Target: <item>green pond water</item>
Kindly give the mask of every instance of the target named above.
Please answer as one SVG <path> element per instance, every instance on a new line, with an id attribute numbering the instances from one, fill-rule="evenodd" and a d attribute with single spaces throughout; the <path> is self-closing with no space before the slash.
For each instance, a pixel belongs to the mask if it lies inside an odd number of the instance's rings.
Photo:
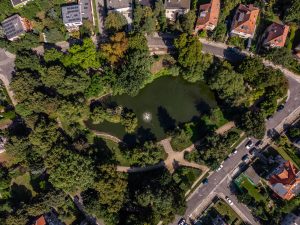
<path id="1" fill-rule="evenodd" d="M 210 109 L 216 107 L 216 102 L 213 94 L 205 83 L 200 82 L 196 83 L 189 83 L 178 77 L 162 77 L 149 84 L 134 97 L 127 95 L 115 96 L 107 97 L 104 101 L 112 102 L 127 108 L 132 109 L 137 116 L 139 125 L 135 134 L 126 134 L 124 128 L 119 124 L 104 122 L 100 124 L 92 124 L 90 120 L 87 123 L 88 127 L 100 131 L 106 132 L 124 140 L 132 138 L 142 139 L 154 139 L 159 140 L 165 138 L 167 132 L 173 129 L 181 123 L 192 121 Z M 151 121 L 145 121 L 143 117 L 147 112 L 152 116 Z"/>

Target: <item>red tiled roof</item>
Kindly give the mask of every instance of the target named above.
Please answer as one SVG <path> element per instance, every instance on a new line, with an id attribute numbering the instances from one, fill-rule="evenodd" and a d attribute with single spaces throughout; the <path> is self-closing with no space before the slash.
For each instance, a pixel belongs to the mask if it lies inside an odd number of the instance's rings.
<path id="1" fill-rule="evenodd" d="M 264 45 L 272 45 L 278 47 L 283 47 L 285 43 L 289 30 L 289 26 L 276 23 L 272 23 L 267 29 L 265 33 L 266 33 L 266 37 L 264 40 Z"/>
<path id="2" fill-rule="evenodd" d="M 198 30 L 205 29 L 207 25 L 212 25 L 216 26 L 218 21 L 220 10 L 220 0 L 211 0 L 211 2 L 206 4 L 200 5 L 199 10 L 199 15 L 196 22 L 196 29 Z"/>
<path id="3" fill-rule="evenodd" d="M 46 222 L 44 216 L 40 216 L 42 217 L 39 217 L 33 225 L 46 225 Z"/>
<path id="4" fill-rule="evenodd" d="M 232 26 L 231 30 L 235 30 L 237 32 L 242 32 L 244 33 L 253 35 L 255 31 L 256 23 L 257 18 L 259 13 L 259 8 L 255 7 L 251 4 L 247 6 L 240 4 L 235 14 L 233 19 Z"/>
<path id="5" fill-rule="evenodd" d="M 298 184 L 300 184 L 300 180 L 296 175 L 298 172 L 295 166 L 289 161 L 288 161 L 283 164 L 283 165 L 278 167 L 278 171 L 269 178 L 269 183 L 271 184 L 272 188 L 281 198 L 289 200 L 294 197 L 293 189 L 297 187 Z"/>

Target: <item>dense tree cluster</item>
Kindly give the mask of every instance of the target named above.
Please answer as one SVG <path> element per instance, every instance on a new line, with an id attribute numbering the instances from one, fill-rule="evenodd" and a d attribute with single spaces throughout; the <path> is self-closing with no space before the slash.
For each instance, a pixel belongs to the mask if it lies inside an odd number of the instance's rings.
<path id="1" fill-rule="evenodd" d="M 209 68 L 212 62 L 211 56 L 202 53 L 202 46 L 198 39 L 194 36 L 190 36 L 186 34 L 182 34 L 180 37 L 175 40 L 174 44 L 176 48 L 177 52 L 177 61 L 181 69 L 182 77 L 190 82 L 195 82 L 201 80 L 203 80 L 204 76 L 204 72 Z"/>
<path id="2" fill-rule="evenodd" d="M 138 121 L 136 115 L 131 111 L 121 106 L 119 106 L 112 108 L 105 108 L 101 106 L 96 106 L 93 110 L 91 114 L 91 118 L 93 121 L 93 123 L 100 123 L 104 121 L 105 120 L 112 123 L 121 123 L 125 128 L 126 133 L 130 133 L 134 132 L 137 126 Z"/>

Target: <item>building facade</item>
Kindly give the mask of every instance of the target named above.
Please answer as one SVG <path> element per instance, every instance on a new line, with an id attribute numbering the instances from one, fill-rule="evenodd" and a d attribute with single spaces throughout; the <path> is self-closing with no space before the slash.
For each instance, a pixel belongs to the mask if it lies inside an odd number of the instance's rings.
<path id="1" fill-rule="evenodd" d="M 165 0 L 165 8 L 166 18 L 170 20 L 171 21 L 177 21 L 175 20 L 179 17 L 177 16 L 183 15 L 188 12 L 189 12 L 190 8 L 190 0 Z"/>
<path id="2" fill-rule="evenodd" d="M 126 19 L 128 24 L 131 24 L 132 22 L 133 14 L 132 1 L 130 0 L 107 0 L 107 8 L 108 12 L 117 12 L 123 15 Z"/>

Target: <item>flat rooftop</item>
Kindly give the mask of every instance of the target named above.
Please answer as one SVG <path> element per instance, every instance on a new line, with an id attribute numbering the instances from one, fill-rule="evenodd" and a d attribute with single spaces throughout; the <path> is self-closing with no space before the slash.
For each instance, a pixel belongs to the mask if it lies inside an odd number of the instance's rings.
<path id="1" fill-rule="evenodd" d="M 82 19 L 80 5 L 76 4 L 73 5 L 63 6 L 62 9 L 63 22 L 64 24 L 73 23 L 78 23 L 82 22 Z"/>
<path id="2" fill-rule="evenodd" d="M 25 30 L 22 23 L 21 18 L 19 15 L 16 14 L 6 19 L 1 23 L 4 30 L 5 36 L 6 34 L 7 39 L 12 39 L 17 37 L 25 33 Z"/>

